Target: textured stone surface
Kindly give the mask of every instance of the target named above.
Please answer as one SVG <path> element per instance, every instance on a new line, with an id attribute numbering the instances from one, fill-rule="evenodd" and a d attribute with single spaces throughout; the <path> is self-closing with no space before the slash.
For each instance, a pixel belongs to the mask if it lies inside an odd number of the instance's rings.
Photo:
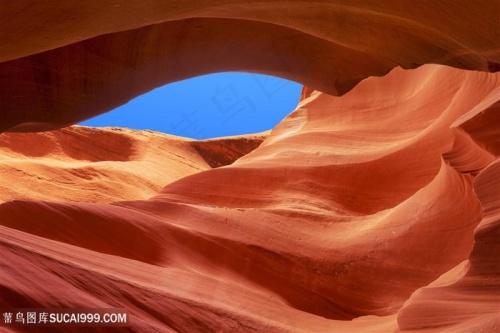
<path id="1" fill-rule="evenodd" d="M 60 128 L 111 109 L 162 84 L 210 72 L 242 70 L 273 74 L 305 83 L 300 105 L 269 134 L 195 141 L 142 131 L 72 127 L 45 133 L 3 133 L 0 138 L 0 307 L 128 308 L 131 325 L 117 332 L 383 332 L 496 332 L 499 328 L 500 268 L 498 260 L 500 184 L 500 73 L 500 56 L 499 1 L 261 1 L 110 1 L 64 2 L 42 1 L 12 1 L 0 7 L 0 131 L 26 132 Z M 20 331 L 2 327 L 0 331 Z"/>
<path id="2" fill-rule="evenodd" d="M 365 77 L 384 75 L 394 67 L 412 68 L 427 63 L 438 63 L 460 68 L 494 72 L 500 70 L 500 32 L 497 27 L 500 14 L 500 4 L 494 0 L 462 1 L 426 1 L 392 0 L 372 2 L 347 0 L 322 2 L 300 1 L 265 1 L 217 0 L 208 2 L 196 0 L 170 1 L 149 0 L 138 3 L 124 0 L 94 0 L 87 3 L 43 1 L 18 1 L 2 4 L 0 11 L 2 49 L 0 58 L 0 131 L 27 131 L 59 128 L 110 110 L 149 90 L 169 82 L 212 72 L 236 70 L 252 71 L 285 77 L 330 94 L 343 94 Z"/>
<path id="3" fill-rule="evenodd" d="M 164 186 L 174 181 L 195 173 L 230 164 L 235 160 L 259 146 L 265 138 L 265 134 L 230 137 L 200 141 L 168 135 L 151 131 L 140 131 L 118 128 L 99 129 L 79 126 L 73 126 L 59 130 L 37 133 L 8 133 L 0 134 L 0 201 L 7 201 L 17 199 L 70 201 L 96 203 L 106 203 L 120 200 L 145 199 L 153 196 Z"/>
<path id="4" fill-rule="evenodd" d="M 124 307 L 130 310 L 132 331 L 185 331 L 344 332 L 431 332 L 437 328 L 450 331 L 489 329 L 497 325 L 498 273 L 496 249 L 498 163 L 494 156 L 496 137 L 486 134 L 497 128 L 490 121 L 474 127 L 497 108 L 500 75 L 427 65 L 411 71 L 396 69 L 384 77 L 365 80 L 341 98 L 313 91 L 274 129 L 259 147 L 224 167 L 197 172 L 170 183 L 151 199 L 101 204 L 15 200 L 0 205 L 1 250 L 4 257 L 1 306 L 60 307 Z M 210 142 L 205 148 L 187 150 L 198 159 L 220 149 L 218 142 Z M 120 130 L 94 130 L 96 134 L 109 135 Z M 134 138 L 151 137 L 151 133 L 136 132 Z"/>

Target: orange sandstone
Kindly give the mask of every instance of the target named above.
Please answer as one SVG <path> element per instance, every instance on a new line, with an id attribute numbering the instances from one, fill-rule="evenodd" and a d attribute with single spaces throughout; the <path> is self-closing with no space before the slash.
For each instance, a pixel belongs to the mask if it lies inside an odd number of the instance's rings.
<path id="1" fill-rule="evenodd" d="M 1 306 L 52 307 L 126 307 L 130 312 L 132 331 L 176 331 L 203 332 L 213 330 L 279 332 L 432 332 L 434 326 L 445 331 L 490 329 L 496 326 L 498 266 L 495 260 L 498 190 L 498 161 L 495 155 L 497 137 L 488 133 L 497 128 L 486 121 L 499 102 L 500 75 L 460 70 L 442 66 L 424 66 L 408 72 L 397 68 L 383 78 L 368 78 L 344 96 L 337 97 L 315 92 L 301 101 L 297 109 L 281 122 L 259 147 L 226 166 L 193 173 L 167 184 L 154 198 L 111 203 L 45 202 L 33 200 L 15 200 L 0 205 L 0 246 L 3 257 Z M 193 160 L 220 148 L 213 142 L 203 149 L 191 150 Z M 109 135 L 120 130 L 94 130 Z M 149 134 L 135 133 L 136 139 Z"/>

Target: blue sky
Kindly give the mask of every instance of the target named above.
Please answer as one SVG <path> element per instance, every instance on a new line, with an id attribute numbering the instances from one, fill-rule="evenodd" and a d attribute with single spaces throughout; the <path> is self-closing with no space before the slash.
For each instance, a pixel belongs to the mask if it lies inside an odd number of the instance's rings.
<path id="1" fill-rule="evenodd" d="M 146 94 L 142 95 L 112 111 L 81 123 L 81 125 L 98 127 L 107 126 L 114 126 L 138 129 L 148 129 L 191 138 L 200 139 L 261 132 L 272 128 L 297 106 L 302 86 L 297 83 L 270 76 L 246 73 L 231 73 L 211 74 L 173 83 L 156 89 Z"/>

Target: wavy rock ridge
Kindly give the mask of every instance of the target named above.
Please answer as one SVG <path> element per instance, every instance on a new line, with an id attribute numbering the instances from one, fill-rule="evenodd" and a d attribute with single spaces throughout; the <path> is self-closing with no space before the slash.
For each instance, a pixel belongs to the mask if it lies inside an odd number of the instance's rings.
<path id="1" fill-rule="evenodd" d="M 500 326 L 499 309 L 500 269 L 497 257 L 500 222 L 500 73 L 499 2 L 495 0 L 461 1 L 339 0 L 325 2 L 216 0 L 212 1 L 89 1 L 85 2 L 13 1 L 0 7 L 2 49 L 0 53 L 0 132 L 24 132 L 61 129 L 44 133 L 5 133 L 0 136 L 0 307 L 128 308 L 131 326 L 116 331 L 149 332 L 496 332 Z M 62 128 L 109 110 L 162 84 L 198 75 L 231 69 L 272 74 L 305 83 L 300 105 L 267 136 L 226 138 L 201 142 L 146 132 L 118 129 Z M 0 328 L 6 332 L 23 331 L 22 327 Z"/>
<path id="2" fill-rule="evenodd" d="M 495 156 L 495 124 L 487 121 L 497 113 L 500 76 L 436 66 L 425 66 L 408 72 L 397 68 L 385 77 L 367 79 L 341 98 L 312 91 L 260 146 L 228 166 L 191 174 L 171 183 L 152 199 L 108 204 L 58 203 L 31 201 L 13 201 L 0 205 L 3 264 L 2 305 L 49 307 L 123 307 L 130 309 L 133 331 L 250 331 L 295 332 L 367 331 L 372 332 L 459 331 L 486 329 L 498 325 L 497 306 L 498 266 L 493 258 L 498 222 L 498 161 Z M 457 288 L 474 302 L 457 296 Z"/>
<path id="3" fill-rule="evenodd" d="M 197 141 L 150 131 L 140 131 L 118 128 L 98 129 L 78 126 L 74 126 L 50 132 L 16 134 L 12 133 L 0 134 L 0 173 L 2 180 L 0 187 L 0 201 L 19 199 L 86 202 L 93 203 L 106 203 L 119 200 L 146 199 L 155 195 L 164 186 L 174 181 L 191 174 L 230 164 L 235 160 L 259 146 L 265 138 L 265 134 L 229 137 L 217 139 Z"/>

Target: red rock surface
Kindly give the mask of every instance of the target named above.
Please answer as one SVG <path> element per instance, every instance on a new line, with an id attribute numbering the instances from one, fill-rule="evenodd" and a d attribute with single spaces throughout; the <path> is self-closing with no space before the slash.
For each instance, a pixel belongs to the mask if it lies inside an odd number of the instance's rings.
<path id="1" fill-rule="evenodd" d="M 149 90 L 170 82 L 213 72 L 241 70 L 260 72 L 285 77 L 330 94 L 343 94 L 367 76 L 384 75 L 394 67 L 413 68 L 426 63 L 443 64 L 460 68 L 495 72 L 500 70 L 500 31 L 497 27 L 500 14 L 500 4 L 495 0 L 457 1 L 452 0 L 426 1 L 398 0 L 371 1 L 361 0 L 310 1 L 198 0 L 169 1 L 151 0 L 136 2 L 125 0 L 90 0 L 83 3 L 70 1 L 63 2 L 19 0 L 3 3 L 0 12 L 2 50 L 0 54 L 0 131 L 27 131 L 59 128 L 110 110 Z"/>
<path id="2" fill-rule="evenodd" d="M 500 327 L 500 264 L 498 260 L 500 220 L 500 73 L 500 52 L 500 4 L 495 0 L 463 1 L 272 1 L 111 1 L 63 2 L 41 1 L 12 1 L 0 7 L 0 88 L 0 131 L 26 132 L 60 128 L 106 111 L 164 83 L 215 71 L 240 70 L 267 73 L 293 79 L 306 84 L 298 107 L 267 136 L 222 138 L 200 142 L 143 131 L 73 127 L 42 133 L 5 133 L 0 136 L 0 308 L 127 308 L 131 326 L 114 330 L 102 326 L 93 332 L 381 332 L 496 332 Z M 0 327 L 0 332 L 27 331 L 17 327 Z M 55 328 L 36 328 L 36 332 L 56 332 Z M 82 328 L 67 328 L 64 332 L 82 332 Z"/>
<path id="3" fill-rule="evenodd" d="M 499 266 L 496 259 L 498 216 L 498 161 L 495 157 L 498 127 L 491 120 L 498 108 L 500 75 L 428 65 L 408 72 L 397 68 L 385 77 L 366 79 L 341 98 L 314 92 L 274 129 L 261 146 L 227 166 L 198 172 L 168 184 L 153 198 L 104 204 L 15 200 L 0 205 L 1 252 L 3 256 L 0 307 L 124 307 L 129 309 L 132 331 L 158 331 L 361 332 L 433 332 L 486 331 L 497 328 Z M 118 135 L 123 130 L 94 130 L 102 136 Z M 134 138 L 151 137 L 151 133 L 134 132 Z M 213 144 L 206 146 L 203 154 L 218 148 Z M 31 157 L 32 164 L 44 158 Z"/>

